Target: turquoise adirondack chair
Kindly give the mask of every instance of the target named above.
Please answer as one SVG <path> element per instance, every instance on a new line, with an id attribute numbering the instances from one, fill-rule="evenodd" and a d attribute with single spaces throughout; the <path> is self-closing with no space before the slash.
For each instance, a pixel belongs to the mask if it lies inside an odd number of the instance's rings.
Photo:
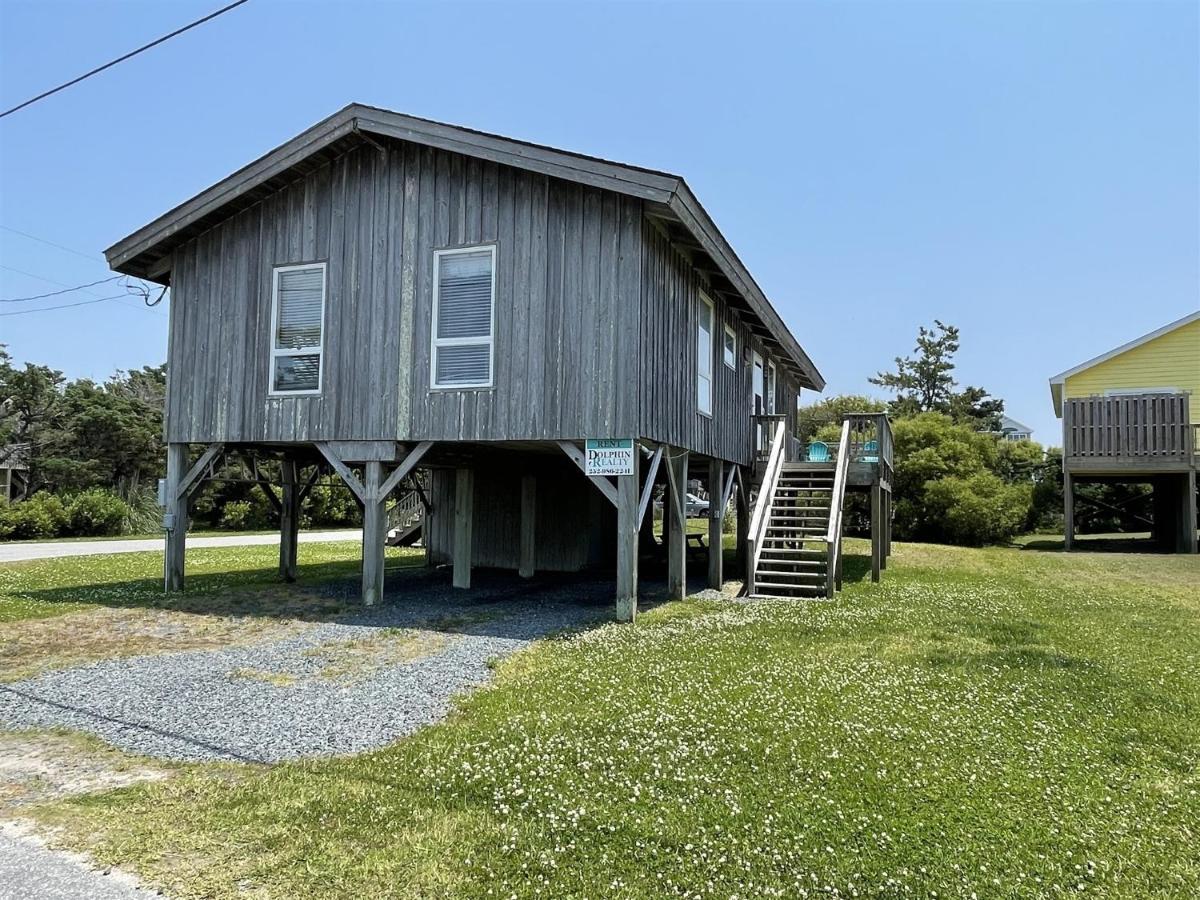
<path id="1" fill-rule="evenodd" d="M 813 441 L 808 445 L 807 454 L 808 461 L 813 462 L 827 462 L 830 458 L 830 452 L 827 444 L 820 441 Z"/>
<path id="2" fill-rule="evenodd" d="M 879 463 L 879 455 L 878 443 L 874 440 L 870 440 L 865 443 L 862 448 L 862 454 L 859 458 L 859 461 L 867 463 Z"/>

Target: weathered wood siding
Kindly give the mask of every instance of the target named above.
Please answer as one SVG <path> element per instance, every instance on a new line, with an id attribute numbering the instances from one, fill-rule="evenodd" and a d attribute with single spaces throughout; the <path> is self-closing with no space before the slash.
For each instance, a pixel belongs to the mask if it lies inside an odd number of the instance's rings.
<path id="1" fill-rule="evenodd" d="M 390 141 L 385 149 L 358 147 L 198 236 L 177 250 L 172 275 L 168 441 L 459 440 L 562 438 L 634 433 L 636 425 L 637 300 L 641 267 L 641 201 L 430 148 Z M 434 249 L 484 243 L 498 245 L 494 389 L 430 392 L 430 324 Z M 272 267 L 310 261 L 328 262 L 323 393 L 315 397 L 268 397 Z"/>
<path id="2" fill-rule="evenodd" d="M 614 507 L 571 465 L 542 457 L 537 460 L 535 568 L 540 571 L 575 571 L 607 564 L 616 558 L 616 517 Z M 520 562 L 520 485 L 523 472 L 515 469 L 479 468 L 475 469 L 472 544 L 472 565 L 517 570 Z M 455 471 L 440 468 L 431 474 L 430 497 L 433 510 L 427 519 L 426 539 L 431 562 L 438 564 L 451 562 L 454 536 Z"/>
<path id="3" fill-rule="evenodd" d="M 355 147 L 187 242 L 175 252 L 172 285 L 167 434 L 169 442 L 276 442 L 396 440 L 530 440 L 641 436 L 740 463 L 750 462 L 752 398 L 749 350 L 770 356 L 715 292 L 713 416 L 699 414 L 696 399 L 696 322 L 698 294 L 705 278 L 644 214 L 643 201 L 450 152 L 390 140 L 384 145 Z M 434 391 L 429 388 L 434 250 L 491 243 L 497 246 L 494 388 Z M 269 397 L 272 270 L 274 266 L 321 261 L 328 263 L 322 396 Z M 777 383 L 777 411 L 792 413 L 797 386 L 781 373 Z M 737 334 L 736 370 L 722 363 L 723 325 L 733 323 Z"/>
<path id="4" fill-rule="evenodd" d="M 674 247 L 648 218 L 643 227 L 645 246 L 642 295 L 643 317 L 640 360 L 640 414 L 642 436 L 741 464 L 750 462 L 752 437 L 750 416 L 753 412 L 752 352 L 758 352 L 766 362 L 772 357 L 718 295 L 707 288 L 704 276 L 695 269 L 685 253 Z M 699 412 L 697 382 L 697 323 L 702 289 L 714 304 L 713 416 Z M 797 390 L 794 380 L 779 370 L 776 386 L 776 411 L 787 414 L 795 410 Z M 724 325 L 731 324 L 736 332 L 735 368 L 731 370 L 723 362 Z"/>

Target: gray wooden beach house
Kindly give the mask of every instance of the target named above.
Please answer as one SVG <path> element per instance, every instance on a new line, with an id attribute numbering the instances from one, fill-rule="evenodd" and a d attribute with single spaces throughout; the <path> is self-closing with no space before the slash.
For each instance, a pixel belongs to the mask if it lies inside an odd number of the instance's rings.
<path id="1" fill-rule="evenodd" d="M 665 484 L 670 592 L 682 594 L 686 566 L 685 487 L 700 478 L 711 497 L 708 577 L 721 584 L 721 517 L 731 496 L 740 498 L 743 546 L 754 542 L 748 505 L 775 448 L 796 458 L 791 422 L 800 390 L 823 388 L 820 373 L 683 180 L 676 176 L 353 104 L 132 234 L 106 251 L 112 269 L 171 286 L 167 414 L 167 586 L 182 587 L 188 501 L 222 455 L 235 453 L 280 461 L 281 570 L 294 574 L 299 503 L 319 471 L 333 471 L 350 487 L 364 511 L 363 600 L 374 603 L 381 595 L 389 497 L 422 511 L 430 561 L 452 563 L 454 584 L 469 587 L 472 566 L 566 572 L 591 566 L 615 568 L 618 615 L 631 619 L 636 610 L 638 560 L 655 484 Z"/>

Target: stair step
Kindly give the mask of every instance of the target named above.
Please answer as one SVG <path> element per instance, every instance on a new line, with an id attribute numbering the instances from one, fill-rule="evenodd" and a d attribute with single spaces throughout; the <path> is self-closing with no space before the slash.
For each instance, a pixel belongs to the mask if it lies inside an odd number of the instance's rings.
<path id="1" fill-rule="evenodd" d="M 826 552 L 822 550 L 796 548 L 778 547 L 769 547 L 764 546 L 762 558 L 769 558 L 785 554 L 788 556 L 806 556 L 815 560 L 819 559 L 823 560 Z"/>
<path id="2" fill-rule="evenodd" d="M 765 576 L 776 583 L 787 583 L 788 579 L 800 582 L 813 582 L 826 580 L 826 572 L 795 572 L 761 569 L 756 573 L 756 584 L 761 580 L 758 576 Z"/>
<path id="3" fill-rule="evenodd" d="M 784 558 L 775 558 L 764 555 L 760 560 L 760 573 L 765 571 L 792 573 L 802 569 L 825 569 L 825 560 L 796 560 Z"/>
<path id="4" fill-rule="evenodd" d="M 760 582 L 756 581 L 754 586 L 757 594 L 761 588 L 789 590 L 794 591 L 815 590 L 818 585 L 806 584 L 789 584 Z"/>

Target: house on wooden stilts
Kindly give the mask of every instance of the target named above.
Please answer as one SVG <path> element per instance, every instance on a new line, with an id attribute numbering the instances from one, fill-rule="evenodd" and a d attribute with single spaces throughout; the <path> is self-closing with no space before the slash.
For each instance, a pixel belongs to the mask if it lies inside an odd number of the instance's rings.
<path id="1" fill-rule="evenodd" d="M 1050 378 L 1050 390 L 1055 412 L 1063 421 L 1064 543 L 1067 551 L 1075 547 L 1077 485 L 1088 483 L 1137 483 L 1150 485 L 1152 492 L 1152 540 L 1158 551 L 1196 553 L 1200 550 L 1198 527 L 1200 453 L 1200 311 L 1196 311 Z"/>
<path id="2" fill-rule="evenodd" d="M 469 587 L 474 567 L 502 567 L 528 574 L 600 566 L 615 570 L 618 617 L 635 616 L 639 557 L 657 486 L 665 490 L 665 553 L 672 597 L 685 591 L 687 484 L 698 479 L 710 494 L 707 572 L 710 585 L 723 583 L 721 525 L 727 507 L 739 507 L 740 548 L 751 550 L 751 503 L 770 463 L 798 460 L 792 415 L 801 389 L 822 389 L 822 376 L 681 177 L 352 104 L 114 245 L 106 254 L 113 269 L 171 287 L 166 438 L 168 443 L 167 588 L 182 588 L 189 500 L 220 460 L 232 454 L 279 461 L 280 483 L 270 492 L 282 522 L 281 575 L 294 577 L 300 504 L 320 472 L 336 473 L 364 509 L 362 600 L 374 604 L 383 592 L 384 545 L 389 533 L 411 537 L 419 523 L 431 562 L 450 564 L 455 586 Z M 627 475 L 605 476 L 590 466 L 587 443 L 607 440 Z"/>

